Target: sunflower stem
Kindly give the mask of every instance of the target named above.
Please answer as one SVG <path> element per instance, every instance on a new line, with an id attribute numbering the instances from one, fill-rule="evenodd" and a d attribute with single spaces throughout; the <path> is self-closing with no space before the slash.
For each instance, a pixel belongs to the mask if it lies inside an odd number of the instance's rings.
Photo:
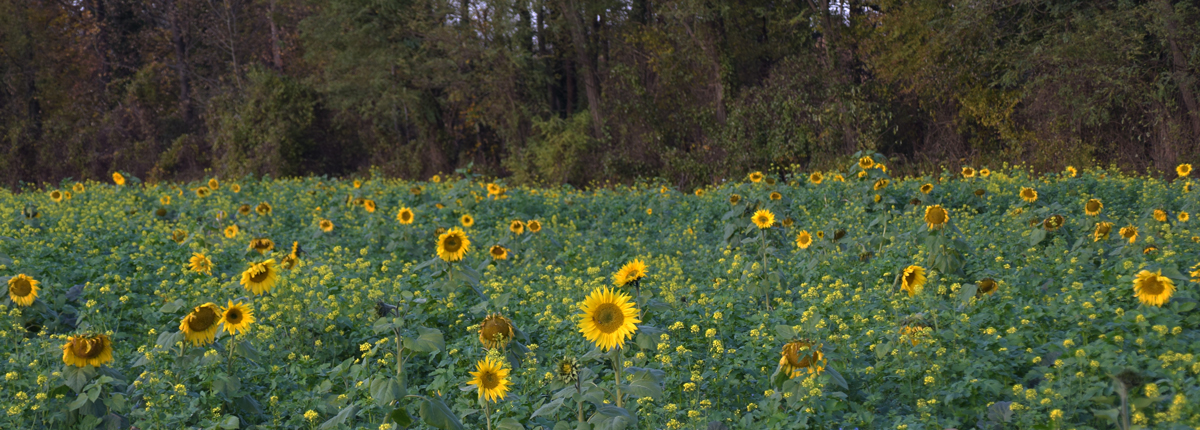
<path id="1" fill-rule="evenodd" d="M 235 342 L 234 338 L 231 334 L 227 347 L 229 351 L 228 358 L 227 369 L 227 373 L 231 375 L 233 374 L 234 356 L 236 348 L 234 344 Z"/>
<path id="2" fill-rule="evenodd" d="M 762 263 L 762 285 L 763 285 L 765 305 L 767 310 L 771 310 L 770 295 L 770 287 L 766 285 L 767 269 L 767 246 L 765 234 L 765 229 L 760 228 L 759 231 L 760 235 L 761 249 L 763 262 Z"/>
<path id="3" fill-rule="evenodd" d="M 577 377 L 575 383 L 577 391 L 576 406 L 577 404 L 577 418 L 579 423 L 584 423 L 584 416 L 582 400 L 581 382 Z"/>
<path id="4" fill-rule="evenodd" d="M 489 403 L 487 400 L 483 400 L 484 405 L 485 415 L 487 425 L 487 429 L 490 430 L 492 429 L 491 421 L 490 416 L 490 410 Z"/>
<path id="5" fill-rule="evenodd" d="M 622 361 L 623 357 L 623 348 L 619 346 L 618 347 L 617 355 L 613 359 L 615 375 L 615 385 L 614 390 L 615 396 L 615 402 L 617 407 L 623 407 L 623 401 L 620 387 L 622 380 L 622 371 L 623 365 Z"/>
<path id="6" fill-rule="evenodd" d="M 397 378 L 403 378 L 403 361 L 402 356 L 403 346 L 401 342 L 401 338 L 399 330 L 393 327 L 393 330 L 395 337 L 397 352 L 396 358 L 397 360 Z"/>

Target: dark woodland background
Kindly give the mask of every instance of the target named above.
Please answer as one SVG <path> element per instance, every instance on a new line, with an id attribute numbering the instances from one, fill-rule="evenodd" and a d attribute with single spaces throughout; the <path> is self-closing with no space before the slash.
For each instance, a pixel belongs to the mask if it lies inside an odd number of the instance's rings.
<path id="1" fill-rule="evenodd" d="M 1099 164 L 1140 172 L 1170 172 L 1177 163 L 1200 161 L 1200 14 L 1194 1 L 925 0 L 0 0 L 0 183 L 9 187 L 70 179 L 107 179 L 112 171 L 125 171 L 149 181 L 254 175 L 357 175 L 376 165 L 385 175 L 419 179 L 470 165 L 475 172 L 521 183 L 591 183 L 659 176 L 685 188 L 743 175 L 750 170 L 820 169 L 840 165 L 861 148 L 887 153 L 901 173 L 1018 162 L 1038 171 Z"/>

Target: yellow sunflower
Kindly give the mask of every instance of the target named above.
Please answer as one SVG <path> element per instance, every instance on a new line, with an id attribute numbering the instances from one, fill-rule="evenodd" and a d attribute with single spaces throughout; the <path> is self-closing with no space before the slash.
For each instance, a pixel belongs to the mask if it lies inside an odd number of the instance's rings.
<path id="1" fill-rule="evenodd" d="M 219 183 L 217 179 L 216 178 L 212 178 L 207 181 L 207 186 L 212 190 L 217 190 L 219 187 Z"/>
<path id="2" fill-rule="evenodd" d="M 1143 270 L 1138 273 L 1133 281 L 1133 286 L 1135 295 L 1141 303 L 1152 306 L 1160 307 L 1167 303 L 1175 291 L 1175 287 L 1173 281 L 1161 274 L 1161 270 L 1153 272 L 1147 270 Z"/>
<path id="3" fill-rule="evenodd" d="M 230 187 L 231 191 L 235 193 L 240 193 L 241 188 L 239 184 L 232 184 Z"/>
<path id="4" fill-rule="evenodd" d="M 949 220 L 949 215 L 947 210 L 940 205 L 926 206 L 924 218 L 929 229 L 941 229 Z"/>
<path id="5" fill-rule="evenodd" d="M 813 346 L 810 342 L 798 340 L 785 344 L 781 351 L 782 355 L 779 362 L 780 370 L 788 375 L 788 378 L 794 378 L 805 373 L 812 374 L 818 374 L 823 371 L 825 360 L 819 346 Z"/>
<path id="6" fill-rule="evenodd" d="M 501 187 L 494 183 L 489 183 L 485 185 L 489 196 L 496 196 L 501 194 Z"/>
<path id="7" fill-rule="evenodd" d="M 968 166 L 969 167 L 963 167 L 961 171 L 962 176 L 965 178 L 972 178 L 974 177 L 976 173 L 974 169 L 973 168 Z"/>
<path id="8" fill-rule="evenodd" d="M 1130 226 L 1123 227 L 1119 230 L 1119 234 L 1124 238 L 1127 239 L 1130 244 L 1134 243 L 1138 237 L 1138 230 L 1136 226 L 1128 225 Z"/>
<path id="9" fill-rule="evenodd" d="M 887 187 L 887 185 L 891 182 L 887 179 L 879 179 L 874 183 L 873 188 L 875 190 L 880 190 Z"/>
<path id="10" fill-rule="evenodd" d="M 259 252 L 261 255 L 273 250 L 275 246 L 274 242 L 268 238 L 256 238 L 251 240 L 248 248 Z"/>
<path id="11" fill-rule="evenodd" d="M 226 237 L 231 239 L 236 238 L 240 230 L 237 225 L 231 225 L 226 227 L 223 232 Z"/>
<path id="12" fill-rule="evenodd" d="M 976 296 L 991 295 L 997 291 L 999 284 L 993 279 L 989 278 L 985 278 L 977 283 L 977 289 Z"/>
<path id="13" fill-rule="evenodd" d="M 760 182 L 764 179 L 764 174 L 761 172 L 757 171 L 749 174 L 748 176 L 751 182 L 755 183 L 759 183 Z"/>
<path id="14" fill-rule="evenodd" d="M 31 306 L 37 297 L 39 289 L 38 286 L 40 282 L 24 274 L 19 274 L 10 278 L 7 283 L 10 297 L 17 305 L 25 307 Z"/>
<path id="15" fill-rule="evenodd" d="M 1047 231 L 1055 231 L 1061 227 L 1065 224 L 1065 218 L 1061 215 L 1055 214 L 1045 219 L 1042 223 L 1043 228 Z"/>
<path id="16" fill-rule="evenodd" d="M 620 287 L 632 282 L 637 281 L 643 278 L 647 275 L 647 265 L 639 259 L 634 259 L 620 268 L 613 276 L 614 285 Z"/>
<path id="17" fill-rule="evenodd" d="M 736 205 L 739 201 L 740 203 L 741 196 L 737 194 L 731 194 L 728 198 L 729 203 Z"/>
<path id="18" fill-rule="evenodd" d="M 422 194 L 422 188 L 418 186 L 415 186 L 410 188 L 410 194 L 415 195 L 413 196 L 418 196 Z"/>
<path id="19" fill-rule="evenodd" d="M 1078 172 L 1076 168 L 1072 166 L 1067 166 L 1065 169 L 1066 173 L 1072 178 L 1076 177 Z"/>
<path id="20" fill-rule="evenodd" d="M 813 243 L 813 239 L 810 233 L 805 230 L 801 230 L 797 235 L 795 241 L 797 246 L 801 249 L 807 249 Z"/>
<path id="21" fill-rule="evenodd" d="M 701 188 L 699 188 L 694 191 L 694 195 L 698 197 L 703 197 L 705 194 L 705 190 Z"/>
<path id="22" fill-rule="evenodd" d="M 912 265 L 903 270 L 902 277 L 902 289 L 907 292 L 910 298 L 920 292 L 927 279 L 925 275 L 925 269 L 919 266 Z"/>
<path id="23" fill-rule="evenodd" d="M 181 229 L 177 229 L 172 232 L 171 237 L 170 235 L 171 239 L 177 243 L 182 243 L 186 240 L 188 236 L 187 232 Z"/>
<path id="24" fill-rule="evenodd" d="M 126 184 L 126 180 L 124 176 L 120 173 L 115 171 L 112 175 L 113 180 L 115 184 L 119 186 L 123 186 Z"/>
<path id="25" fill-rule="evenodd" d="M 414 214 L 412 210 L 406 207 L 399 209 L 396 218 L 401 224 L 407 225 L 412 223 L 414 219 Z"/>
<path id="26" fill-rule="evenodd" d="M 872 168 L 875 164 L 874 160 L 871 157 L 865 156 L 858 159 L 858 166 L 863 170 Z"/>
<path id="27" fill-rule="evenodd" d="M 478 389 L 480 399 L 486 401 L 497 401 L 504 398 L 511 384 L 509 380 L 509 375 L 510 371 L 501 360 L 490 357 L 478 361 L 476 365 L 476 371 L 469 373 L 473 378 L 467 383 L 474 386 Z"/>
<path id="28" fill-rule="evenodd" d="M 216 332 L 220 321 L 220 311 L 216 304 L 210 303 L 206 303 L 196 307 L 186 316 L 180 322 L 179 329 L 185 336 L 186 340 L 196 346 L 206 345 L 214 341 Z"/>
<path id="29" fill-rule="evenodd" d="M 460 218 L 460 223 L 464 228 L 468 228 L 473 226 L 475 222 L 474 218 L 470 215 L 462 215 Z"/>
<path id="30" fill-rule="evenodd" d="M 261 202 L 255 207 L 255 211 L 258 215 L 263 216 L 268 215 L 272 213 L 272 206 L 265 202 Z"/>
<path id="31" fill-rule="evenodd" d="M 625 341 L 633 336 L 638 328 L 636 324 L 642 321 L 638 317 L 638 311 L 628 295 L 606 288 L 597 288 L 591 293 L 580 306 L 581 311 L 579 325 L 581 333 L 603 351 L 608 351 L 615 347 L 622 347 Z"/>
<path id="32" fill-rule="evenodd" d="M 76 193 L 82 193 L 84 192 L 86 188 L 85 188 L 84 184 L 80 183 L 76 182 L 73 187 L 73 191 Z"/>
<path id="33" fill-rule="evenodd" d="M 94 334 L 92 335 L 74 335 L 69 337 L 67 343 L 62 346 L 64 363 L 78 367 L 93 366 L 97 367 L 113 360 L 113 350 L 110 338 L 104 334 Z"/>
<path id="34" fill-rule="evenodd" d="M 497 349 L 505 346 L 511 341 L 514 336 L 514 329 L 511 320 L 498 313 L 492 313 L 486 317 L 480 325 L 479 330 L 479 339 L 485 348 L 490 349 Z"/>
<path id="35" fill-rule="evenodd" d="M 983 168 L 978 171 L 980 177 L 986 177 L 990 176 L 990 170 L 986 168 Z"/>
<path id="36" fill-rule="evenodd" d="M 366 211 L 370 213 L 374 213 L 376 210 L 376 205 L 375 201 L 369 199 L 365 199 L 363 202 L 363 206 Z"/>
<path id="37" fill-rule="evenodd" d="M 332 231 L 334 227 L 333 222 L 327 219 L 321 219 L 319 222 L 319 227 L 321 231 L 327 233 Z"/>
<path id="38" fill-rule="evenodd" d="M 1177 166 L 1176 169 L 1176 173 L 1181 177 L 1185 177 L 1189 176 L 1192 170 L 1192 165 L 1185 163 Z"/>
<path id="39" fill-rule="evenodd" d="M 1191 280 L 1193 282 L 1200 283 L 1200 263 L 1198 263 L 1192 267 L 1192 272 L 1190 272 Z"/>
<path id="40" fill-rule="evenodd" d="M 509 228 L 510 232 L 518 235 L 524 233 L 525 226 L 523 222 L 519 220 L 511 220 Z"/>
<path id="41" fill-rule="evenodd" d="M 252 210 L 252 207 L 248 204 L 243 204 L 239 206 L 238 211 L 239 214 L 244 216 L 250 214 Z"/>
<path id="42" fill-rule="evenodd" d="M 231 335 L 236 335 L 243 332 L 248 332 L 250 325 L 256 321 L 253 315 L 252 308 L 248 305 L 244 305 L 240 303 L 236 303 L 230 300 L 225 308 L 220 311 L 221 317 L 220 321 L 224 326 L 224 330 Z"/>
<path id="43" fill-rule="evenodd" d="M 777 192 L 773 192 L 769 194 L 769 199 L 774 201 L 777 200 L 781 200 L 782 196 L 781 193 Z"/>
<path id="44" fill-rule="evenodd" d="M 925 194 L 929 194 L 932 190 L 934 186 L 930 183 L 925 183 L 927 184 L 923 184 L 920 188 L 920 191 Z"/>
<path id="45" fill-rule="evenodd" d="M 162 205 L 170 205 L 171 203 L 171 196 L 169 195 L 162 195 L 159 200 Z"/>
<path id="46" fill-rule="evenodd" d="M 766 209 L 757 210 L 752 217 L 752 221 L 758 228 L 763 229 L 771 227 L 774 222 L 775 217 L 773 213 Z"/>
<path id="47" fill-rule="evenodd" d="M 1114 223 L 1108 222 L 1101 222 L 1096 224 L 1096 226 L 1093 235 L 1094 242 L 1108 239 L 1112 229 Z"/>
<path id="48" fill-rule="evenodd" d="M 913 346 L 920 344 L 922 340 L 926 335 L 926 331 L 930 330 L 926 327 L 918 326 L 908 326 L 906 325 L 900 329 L 901 339 L 906 340 Z"/>
<path id="49" fill-rule="evenodd" d="M 1155 220 L 1159 222 L 1167 222 L 1167 216 L 1166 212 L 1160 209 L 1154 209 L 1152 215 Z"/>
<path id="50" fill-rule="evenodd" d="M 790 217 L 786 217 L 781 223 L 782 227 L 789 228 L 793 226 L 795 221 Z"/>
<path id="51" fill-rule="evenodd" d="M 1153 245 L 1149 245 L 1144 248 L 1143 253 L 1144 254 L 1150 254 L 1155 252 L 1159 249 L 1155 246 Z"/>
<path id="52" fill-rule="evenodd" d="M 502 246 L 498 245 L 494 245 L 489 249 L 489 253 L 492 258 L 496 260 L 503 260 L 507 259 L 508 250 Z"/>
<path id="53" fill-rule="evenodd" d="M 1177 218 L 1179 222 L 1188 222 L 1190 218 L 1190 216 L 1188 212 L 1182 211 L 1177 214 Z"/>
<path id="54" fill-rule="evenodd" d="M 61 202 L 63 199 L 63 193 L 58 190 L 54 190 L 49 193 L 49 195 L 50 199 L 55 202 Z"/>
<path id="55" fill-rule="evenodd" d="M 1036 201 L 1038 197 L 1037 191 L 1031 188 L 1027 187 L 1022 187 L 1019 193 L 1020 197 L 1025 201 L 1031 203 Z"/>
<path id="56" fill-rule="evenodd" d="M 1088 200 L 1085 204 L 1085 213 L 1090 216 L 1095 216 L 1099 214 L 1103 208 L 1102 202 L 1098 199 L 1093 199 Z"/>
<path id="57" fill-rule="evenodd" d="M 260 263 L 252 263 L 250 267 L 242 273 L 240 284 L 254 294 L 259 295 L 266 293 L 275 285 L 279 278 L 274 259 L 269 259 Z"/>
<path id="58" fill-rule="evenodd" d="M 461 230 L 457 227 L 454 227 L 439 236 L 437 244 L 436 255 L 445 261 L 452 262 L 461 260 L 470 249 L 470 242 L 468 236 Z"/>
<path id="59" fill-rule="evenodd" d="M 542 228 L 540 221 L 536 220 L 529 220 L 526 224 L 528 230 L 532 233 L 539 233 Z M 649 208 L 647 214 L 650 214 Z"/>
<path id="60" fill-rule="evenodd" d="M 809 181 L 814 184 L 820 184 L 823 182 L 824 178 L 823 174 L 818 171 L 810 174 L 809 177 Z"/>
<path id="61" fill-rule="evenodd" d="M 352 184 L 353 188 L 357 189 L 361 187 L 362 185 L 362 181 L 358 179 L 356 179 L 352 181 Z"/>
<path id="62" fill-rule="evenodd" d="M 208 257 L 201 253 L 193 253 L 189 260 L 188 268 L 192 271 L 198 273 L 206 274 L 211 276 L 212 274 L 213 263 Z"/>
<path id="63" fill-rule="evenodd" d="M 194 192 L 197 196 L 198 197 L 202 198 L 207 197 L 211 194 L 211 189 L 205 186 L 203 186 L 196 188 Z"/>

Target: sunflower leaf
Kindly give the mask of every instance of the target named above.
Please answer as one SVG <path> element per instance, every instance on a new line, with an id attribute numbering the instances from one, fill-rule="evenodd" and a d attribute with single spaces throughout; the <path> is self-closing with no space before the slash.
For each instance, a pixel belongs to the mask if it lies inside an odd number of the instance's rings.
<path id="1" fill-rule="evenodd" d="M 512 418 L 506 418 L 497 423 L 496 429 L 501 430 L 524 430 L 525 428 L 520 422 Z"/>
<path id="2" fill-rule="evenodd" d="M 533 412 L 530 419 L 540 416 L 549 416 L 555 413 L 564 403 L 564 398 L 560 397 L 543 405 Z M 572 392 L 574 391 L 573 387 L 569 387 Z"/>
<path id="3" fill-rule="evenodd" d="M 631 425 L 636 425 L 636 418 L 623 408 L 610 405 L 598 404 L 596 413 L 587 422 L 593 424 L 595 430 L 623 430 Z"/>
<path id="4" fill-rule="evenodd" d="M 464 428 L 462 424 L 445 403 L 439 399 L 434 397 L 425 397 L 420 406 L 419 410 L 419 414 L 425 423 L 434 427 L 444 430 L 461 430 Z"/>
<path id="5" fill-rule="evenodd" d="M 345 424 L 347 420 L 353 418 L 356 414 L 359 408 L 354 404 L 342 409 L 338 414 L 321 424 L 319 428 L 323 430 L 329 429 L 340 428 L 340 426 Z"/>
<path id="6" fill-rule="evenodd" d="M 407 337 L 403 339 L 404 347 L 418 353 L 428 353 L 445 349 L 445 342 L 443 334 L 440 330 L 431 328 L 421 327 L 417 327 L 418 334 L 417 338 Z"/>
<path id="7" fill-rule="evenodd" d="M 414 421 L 406 408 L 401 407 L 395 409 L 388 414 L 388 418 L 394 423 L 402 429 L 404 429 L 411 426 Z"/>
<path id="8" fill-rule="evenodd" d="M 782 339 L 791 339 L 796 337 L 796 333 L 791 326 L 787 325 L 780 324 L 775 326 L 776 334 Z"/>
<path id="9" fill-rule="evenodd" d="M 848 385 L 846 381 L 842 375 L 832 366 L 826 366 L 825 370 L 827 371 L 833 382 L 844 389 L 848 389 Z"/>

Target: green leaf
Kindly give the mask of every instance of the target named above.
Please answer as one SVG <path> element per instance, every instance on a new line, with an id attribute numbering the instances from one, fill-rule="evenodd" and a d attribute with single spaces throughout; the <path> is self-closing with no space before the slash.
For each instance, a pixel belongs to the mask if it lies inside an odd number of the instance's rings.
<path id="1" fill-rule="evenodd" d="M 628 427 L 632 426 L 636 426 L 636 418 L 623 408 L 604 404 L 598 404 L 596 413 L 587 422 L 593 425 L 596 430 L 623 430 Z"/>
<path id="2" fill-rule="evenodd" d="M 79 393 L 95 374 L 94 368 L 90 367 L 85 367 L 65 366 L 62 375 L 66 382 L 66 385 L 71 388 L 74 392 Z"/>
<path id="3" fill-rule="evenodd" d="M 431 328 L 421 327 L 417 327 L 418 334 L 417 338 L 407 337 L 403 339 L 404 347 L 418 353 L 428 353 L 445 349 L 445 342 L 443 334 L 440 330 Z"/>
<path id="4" fill-rule="evenodd" d="M 789 340 L 795 338 L 796 334 L 792 327 L 787 325 L 780 324 L 775 326 L 775 330 L 780 339 Z"/>
<path id="5" fill-rule="evenodd" d="M 186 302 L 182 299 L 178 299 L 174 301 L 166 304 L 162 306 L 158 311 L 165 314 L 173 313 L 183 308 Z"/>
<path id="6" fill-rule="evenodd" d="M 394 379 L 390 377 L 378 376 L 371 381 L 370 388 L 370 394 L 378 406 L 387 406 L 393 401 L 402 397 L 406 394 L 402 386 Z"/>
<path id="7" fill-rule="evenodd" d="M 419 408 L 419 413 L 425 423 L 434 427 L 444 430 L 461 430 L 464 428 L 459 419 L 439 398 L 425 397 Z"/>
<path id="8" fill-rule="evenodd" d="M 548 416 L 552 415 L 562 406 L 564 402 L 564 398 L 561 397 L 543 405 L 536 410 L 530 417 L 530 419 L 535 418 L 539 416 Z"/>
<path id="9" fill-rule="evenodd" d="M 240 419 L 236 416 L 227 416 L 218 426 L 222 429 L 236 429 L 240 428 Z M 321 428 L 325 428 L 324 426 Z"/>
<path id="10" fill-rule="evenodd" d="M 518 421 L 512 418 L 504 418 L 497 424 L 496 429 L 501 430 L 525 430 L 524 426 Z"/>
<path id="11" fill-rule="evenodd" d="M 657 400 L 662 397 L 662 386 L 658 379 L 651 371 L 651 369 L 642 369 L 632 373 L 632 379 L 628 384 L 623 386 L 623 390 L 629 394 L 639 398 L 644 397 L 649 397 Z"/>
<path id="12" fill-rule="evenodd" d="M 80 393 L 75 400 L 68 404 L 68 410 L 73 411 L 79 409 L 85 405 L 89 401 L 89 397 L 88 393 Z"/>
<path id="13" fill-rule="evenodd" d="M 968 284 L 963 286 L 959 293 L 958 299 L 964 304 L 969 303 L 971 299 L 975 296 L 978 291 L 978 287 L 977 284 Z"/>
<path id="14" fill-rule="evenodd" d="M 400 407 L 402 408 L 397 408 L 388 414 L 388 418 L 394 423 L 402 429 L 409 427 L 414 423 L 414 421 L 408 412 L 406 408 Z"/>
<path id="15" fill-rule="evenodd" d="M 876 358 L 881 360 L 885 358 L 892 348 L 892 342 L 888 341 L 877 345 L 875 349 Z"/>
<path id="16" fill-rule="evenodd" d="M 1046 237 L 1047 233 L 1044 229 L 1037 228 L 1030 234 L 1029 238 L 1030 246 L 1034 246 L 1041 242 Z"/>
<path id="17" fill-rule="evenodd" d="M 833 382 L 844 389 L 848 389 L 848 385 L 846 381 L 842 375 L 834 368 L 830 365 L 831 366 L 826 366 L 826 370 L 831 378 Z"/>
<path id="18" fill-rule="evenodd" d="M 253 362 L 258 362 L 262 360 L 259 353 L 248 341 L 238 341 L 236 345 L 236 353 L 241 356 Z"/>
<path id="19" fill-rule="evenodd" d="M 323 430 L 329 429 L 333 429 L 345 424 L 347 420 L 354 417 L 358 410 L 358 406 L 354 405 L 351 405 L 344 408 L 335 416 L 321 424 L 319 428 Z"/>

